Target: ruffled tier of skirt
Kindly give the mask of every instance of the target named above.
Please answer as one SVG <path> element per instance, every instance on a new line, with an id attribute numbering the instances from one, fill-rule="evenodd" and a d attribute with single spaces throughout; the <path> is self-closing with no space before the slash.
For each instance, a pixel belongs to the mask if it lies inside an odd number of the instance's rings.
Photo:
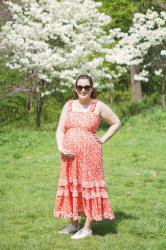
<path id="1" fill-rule="evenodd" d="M 63 181 L 60 181 L 58 189 L 56 195 L 56 202 L 54 210 L 54 217 L 72 218 L 74 220 L 78 220 L 78 216 L 85 216 L 91 220 L 95 220 L 97 221 L 105 219 L 109 219 L 111 220 L 115 218 L 109 199 L 107 191 L 105 185 L 104 181 L 101 180 L 94 183 L 89 183 L 91 182 L 86 183 L 82 183 L 82 185 L 77 184 L 77 186 L 73 183 L 68 184 Z M 91 186 L 88 187 L 88 183 Z"/>

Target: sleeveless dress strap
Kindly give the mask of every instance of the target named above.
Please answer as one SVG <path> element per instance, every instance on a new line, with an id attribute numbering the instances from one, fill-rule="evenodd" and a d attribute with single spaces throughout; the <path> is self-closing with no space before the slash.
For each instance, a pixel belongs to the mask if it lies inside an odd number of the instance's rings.
<path id="1" fill-rule="evenodd" d="M 93 99 L 92 102 L 92 103 L 89 109 L 90 112 L 93 112 L 95 108 L 98 101 L 97 99 Z"/>
<path id="2" fill-rule="evenodd" d="M 71 112 L 72 110 L 72 104 L 73 100 L 69 100 L 68 103 L 68 112 Z"/>

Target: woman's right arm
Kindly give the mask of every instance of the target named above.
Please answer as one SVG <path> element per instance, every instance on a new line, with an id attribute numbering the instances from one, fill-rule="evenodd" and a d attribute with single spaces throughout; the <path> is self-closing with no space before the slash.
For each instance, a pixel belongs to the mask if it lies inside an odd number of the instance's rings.
<path id="1" fill-rule="evenodd" d="M 70 152 L 70 151 L 63 148 L 64 133 L 65 127 L 65 121 L 67 116 L 68 108 L 68 103 L 66 103 L 63 107 L 60 117 L 58 124 L 58 126 L 56 132 L 56 140 L 58 149 L 60 153 L 67 157 L 73 157 L 74 155 L 74 154 Z"/>

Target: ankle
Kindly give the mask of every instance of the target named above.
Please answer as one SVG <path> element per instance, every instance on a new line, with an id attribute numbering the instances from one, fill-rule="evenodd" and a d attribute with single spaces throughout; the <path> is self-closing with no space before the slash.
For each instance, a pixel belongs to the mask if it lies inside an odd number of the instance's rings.
<path id="1" fill-rule="evenodd" d="M 83 229 L 87 232 L 89 232 L 93 230 L 91 228 L 83 227 Z"/>

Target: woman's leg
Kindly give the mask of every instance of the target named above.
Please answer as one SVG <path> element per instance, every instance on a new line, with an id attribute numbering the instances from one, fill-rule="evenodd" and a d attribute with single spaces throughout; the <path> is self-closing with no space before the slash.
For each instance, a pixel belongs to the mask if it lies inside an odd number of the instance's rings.
<path id="1" fill-rule="evenodd" d="M 77 227 L 78 225 L 78 220 L 75 220 L 71 219 L 71 222 L 73 226 Z"/>
<path id="2" fill-rule="evenodd" d="M 87 218 L 86 219 L 84 226 L 84 229 L 89 230 L 91 230 L 91 228 L 93 221 Z M 78 220 L 75 220 L 71 219 L 71 221 L 72 225 L 77 226 L 78 226 Z"/>
<path id="3" fill-rule="evenodd" d="M 92 223 L 93 221 L 87 218 L 86 219 L 84 226 L 84 229 L 89 230 L 91 230 Z"/>

